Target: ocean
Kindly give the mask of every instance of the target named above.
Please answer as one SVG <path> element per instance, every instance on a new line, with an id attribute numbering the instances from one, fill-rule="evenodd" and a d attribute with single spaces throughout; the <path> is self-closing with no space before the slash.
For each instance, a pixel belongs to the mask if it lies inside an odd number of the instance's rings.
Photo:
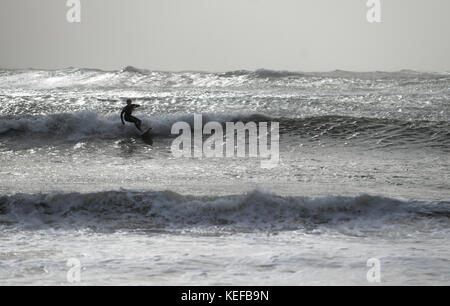
<path id="1" fill-rule="evenodd" d="M 343 71 L 313 73 L 265 70 L 221 72 L 163 72 L 127 67 L 119 71 L 68 68 L 60 70 L 0 70 L 0 285 L 406 285 L 450 285 L 450 73 L 428 73 L 412 71 L 358 73 Z M 175 138 L 171 133 L 172 124 L 182 121 L 192 125 L 194 114 L 202 114 L 204 122 L 279 122 L 279 165 L 269 169 L 261 167 L 261 159 L 246 157 L 222 158 L 176 158 L 170 148 Z M 133 114 L 153 129 L 152 143 L 143 142 L 133 124 L 121 125 L 120 112 L 127 98 L 142 106 Z M 78 268 L 77 278 L 69 277 Z"/>

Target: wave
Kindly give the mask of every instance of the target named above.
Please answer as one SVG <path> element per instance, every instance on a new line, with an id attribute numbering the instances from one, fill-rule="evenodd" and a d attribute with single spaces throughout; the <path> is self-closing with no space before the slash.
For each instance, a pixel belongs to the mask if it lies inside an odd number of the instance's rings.
<path id="1" fill-rule="evenodd" d="M 202 75 L 211 75 L 223 77 L 240 77 L 245 76 L 251 79 L 267 79 L 294 78 L 308 78 L 312 77 L 333 78 L 352 78 L 373 79 L 404 79 L 413 78 L 421 80 L 422 79 L 438 79 L 443 78 L 448 81 L 449 74 L 446 72 L 437 72 L 409 70 L 405 69 L 397 71 L 366 71 L 360 72 L 356 71 L 336 70 L 332 71 L 314 72 L 279 70 L 261 68 L 254 70 L 239 70 L 224 72 L 213 72 L 191 71 L 187 73 Z M 120 71 L 144 74 L 151 74 L 157 72 L 152 70 L 140 69 L 132 66 L 128 66 Z M 183 74 L 187 72 L 167 72 L 158 71 L 159 73 L 168 75 Z"/>
<path id="2" fill-rule="evenodd" d="M 411 121 L 407 121 L 395 119 L 373 118 L 338 116 L 318 116 L 298 119 L 283 119 L 279 129 L 281 133 L 291 134 L 305 138 L 317 139 L 330 138 L 346 141 L 351 140 L 358 140 L 372 142 L 382 146 L 406 145 L 419 144 L 425 146 L 439 147 L 443 148 L 450 149 L 450 123 L 445 121 L 427 121 L 421 120 Z"/>
<path id="3" fill-rule="evenodd" d="M 4 119 L 0 120 L 0 136 L 16 138 L 19 136 L 30 138 L 40 137 L 44 138 L 57 137 L 75 141 L 87 138 L 114 138 L 122 136 L 130 135 L 130 129 L 121 128 L 120 119 L 113 120 L 112 116 L 100 116 L 95 113 L 89 112 L 80 112 L 73 114 L 67 113 L 9 119 Z"/>
<path id="4" fill-rule="evenodd" d="M 137 131 L 133 124 L 128 123 L 125 127 L 121 124 L 120 118 L 117 114 L 111 115 L 99 115 L 93 112 L 83 111 L 85 112 L 53 114 L 41 116 L 31 116 L 0 119 L 0 137 L 11 137 L 15 138 L 19 136 L 26 137 L 56 137 L 65 139 L 71 141 L 75 141 L 92 138 L 110 139 L 135 136 Z M 172 125 L 177 122 L 187 122 L 193 127 L 193 114 L 173 114 L 175 115 L 157 116 L 139 116 L 145 124 L 152 127 L 153 134 L 156 136 L 170 136 Z M 269 117 L 262 114 L 252 113 L 216 114 L 206 113 L 202 115 L 204 123 L 212 121 L 223 123 L 228 122 L 247 121 L 270 121 Z"/>
<path id="5" fill-rule="evenodd" d="M 338 70 L 327 72 L 301 72 L 281 70 L 259 69 L 253 71 L 249 70 L 241 70 L 226 72 L 211 72 L 191 71 L 173 72 L 155 71 L 137 68 L 132 66 L 128 66 L 118 71 L 103 71 L 98 69 L 74 68 L 68 68 L 60 70 L 0 70 L 0 88 L 22 88 L 43 89 L 66 88 L 98 88 L 147 87 L 158 86 L 168 87 L 177 86 L 197 86 L 204 87 L 243 86 L 255 84 L 262 84 L 267 86 L 272 80 L 277 87 L 283 85 L 291 87 L 296 84 L 295 80 L 299 80 L 301 85 L 304 79 L 313 78 L 336 79 L 370 79 L 375 80 L 379 79 L 392 80 L 409 80 L 413 79 L 420 82 L 434 79 L 446 82 L 449 78 L 449 74 L 445 73 L 418 72 L 414 71 L 382 72 L 354 72 Z"/>
<path id="6" fill-rule="evenodd" d="M 354 140 L 373 143 L 380 146 L 419 145 L 450 149 L 450 123 L 435 121 L 406 121 L 390 119 L 372 118 L 362 118 L 339 116 L 320 116 L 301 118 L 276 118 L 260 113 L 242 112 L 244 113 L 203 113 L 203 123 L 214 121 L 224 124 L 226 122 L 267 122 L 272 121 L 280 123 L 280 136 L 295 137 L 312 140 L 331 139 L 345 141 Z M 118 139 L 137 136 L 137 131 L 132 123 L 122 127 L 118 114 L 102 115 L 87 111 L 76 113 L 66 113 L 40 116 L 14 117 L 0 119 L 0 138 L 16 139 L 20 141 L 31 138 L 60 139 L 70 141 L 76 141 L 88 139 Z M 193 128 L 193 114 L 175 114 L 160 116 L 139 116 L 145 124 L 152 127 L 154 136 L 171 137 L 171 129 L 173 124 L 180 121 L 187 122 Z"/>
<path id="7" fill-rule="evenodd" d="M 256 190 L 243 195 L 214 197 L 201 197 L 181 195 L 170 191 L 153 191 L 143 192 L 122 190 L 87 194 L 71 193 L 36 194 L 32 195 L 20 194 L 0 197 L 0 226 L 21 226 L 29 228 L 43 227 L 87 227 L 95 229 L 172 230 L 199 230 L 240 232 L 241 231 L 279 231 L 300 230 L 313 231 L 321 229 L 340 229 L 351 230 L 353 234 L 367 229 L 383 231 L 391 226 L 417 226 L 417 231 L 424 230 L 424 226 L 449 230 L 450 202 L 425 202 L 400 200 L 378 196 L 362 195 L 353 197 L 331 196 L 318 198 L 302 197 L 284 197 Z"/>
<path id="8" fill-rule="evenodd" d="M 297 77 L 305 77 L 308 75 L 302 72 L 297 72 L 282 70 L 259 69 L 258 69 L 254 71 L 244 70 L 240 70 L 221 73 L 218 75 L 222 77 L 226 77 L 247 76 L 253 78 L 262 78 L 267 79 L 274 78 Z"/>
<path id="9" fill-rule="evenodd" d="M 120 72 L 125 73 L 133 73 L 144 74 L 148 74 L 152 72 L 150 70 L 142 69 L 137 68 L 133 66 L 127 66 L 120 70 Z"/>

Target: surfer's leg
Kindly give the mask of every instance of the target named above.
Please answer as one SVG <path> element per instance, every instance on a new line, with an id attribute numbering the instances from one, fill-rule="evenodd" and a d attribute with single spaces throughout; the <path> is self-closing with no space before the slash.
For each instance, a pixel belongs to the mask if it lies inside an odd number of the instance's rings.
<path id="1" fill-rule="evenodd" d="M 131 117 L 133 121 L 134 122 L 137 129 L 142 132 L 141 127 L 141 120 L 139 120 L 139 119 L 135 117 Z"/>
<path id="2" fill-rule="evenodd" d="M 142 132 L 141 127 L 141 120 L 140 120 L 137 118 L 133 116 L 127 116 L 129 117 L 125 117 L 125 121 L 129 122 L 134 123 L 137 129 Z"/>

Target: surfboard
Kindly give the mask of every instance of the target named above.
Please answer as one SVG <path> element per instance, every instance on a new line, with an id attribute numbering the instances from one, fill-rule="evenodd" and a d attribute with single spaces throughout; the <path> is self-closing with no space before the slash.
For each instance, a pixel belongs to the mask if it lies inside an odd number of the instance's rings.
<path id="1" fill-rule="evenodd" d="M 151 132 L 152 128 L 147 126 L 146 125 L 142 123 L 141 126 L 141 131 L 142 129 L 141 136 L 142 137 L 147 137 L 151 136 Z"/>
<path id="2" fill-rule="evenodd" d="M 152 132 L 151 134 L 152 128 L 147 127 L 145 126 L 141 126 L 141 127 L 143 131 L 141 134 L 141 139 L 142 137 L 143 142 L 149 145 L 153 145 Z"/>
<path id="3" fill-rule="evenodd" d="M 141 134 L 142 137 L 147 137 L 151 135 L 151 132 L 152 128 L 146 128 L 141 130 L 143 130 L 143 132 Z"/>

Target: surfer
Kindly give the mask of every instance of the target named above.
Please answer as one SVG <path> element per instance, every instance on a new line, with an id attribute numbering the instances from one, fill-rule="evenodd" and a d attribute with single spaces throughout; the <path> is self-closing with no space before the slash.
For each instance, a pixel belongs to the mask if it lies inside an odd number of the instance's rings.
<path id="1" fill-rule="evenodd" d="M 141 120 L 140 120 L 132 115 L 133 110 L 136 108 L 140 107 L 140 105 L 134 104 L 132 104 L 132 101 L 133 100 L 129 99 L 126 101 L 127 105 L 122 109 L 121 116 L 121 120 L 123 125 L 125 125 L 124 119 L 128 122 L 134 123 L 137 129 L 142 132 L 141 125 Z"/>

